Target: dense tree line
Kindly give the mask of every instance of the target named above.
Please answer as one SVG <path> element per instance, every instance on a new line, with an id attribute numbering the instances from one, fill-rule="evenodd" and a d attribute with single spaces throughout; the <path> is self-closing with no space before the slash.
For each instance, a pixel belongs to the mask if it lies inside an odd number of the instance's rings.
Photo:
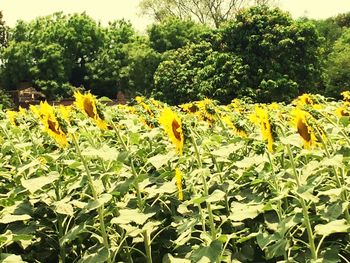
<path id="1" fill-rule="evenodd" d="M 85 14 L 64 15 L 60 13 L 38 18 L 30 22 L 18 21 L 15 27 L 10 29 L 6 26 L 0 12 L 0 77 L 2 90 L 15 90 L 22 81 L 29 81 L 49 99 L 56 99 L 70 96 L 75 88 L 90 90 L 97 95 L 115 98 L 119 90 L 131 96 L 138 94 L 155 97 L 173 104 L 210 97 L 226 103 L 235 97 L 249 97 L 257 102 L 289 101 L 300 93 L 315 92 L 336 97 L 342 90 L 349 89 L 350 55 L 350 14 L 344 14 L 326 20 L 292 19 L 290 15 L 278 9 L 259 4 L 250 8 L 236 12 L 234 18 L 220 20 L 220 25 L 198 23 L 189 17 L 167 15 L 149 27 L 145 35 L 138 34 L 129 22 L 122 20 L 112 22 L 107 26 L 102 26 Z M 5 98 L 4 92 L 0 90 L 0 97 Z"/>

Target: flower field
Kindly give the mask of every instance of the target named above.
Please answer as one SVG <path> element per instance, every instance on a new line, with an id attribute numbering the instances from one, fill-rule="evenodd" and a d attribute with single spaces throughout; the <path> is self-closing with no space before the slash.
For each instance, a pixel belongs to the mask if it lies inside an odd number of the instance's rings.
<path id="1" fill-rule="evenodd" d="M 120 105 L 107 107 L 90 94 L 75 93 L 76 103 L 72 106 L 53 107 L 45 102 L 26 110 L 0 112 L 0 262 L 127 262 L 131 263 L 244 262 L 350 262 L 350 221 L 349 206 L 350 184 L 350 92 L 343 92 L 344 101 L 328 101 L 322 96 L 303 94 L 290 105 L 276 104 L 254 104 L 234 99 L 230 105 L 222 106 L 208 99 L 172 107 L 155 100 L 136 97 L 133 106 Z"/>

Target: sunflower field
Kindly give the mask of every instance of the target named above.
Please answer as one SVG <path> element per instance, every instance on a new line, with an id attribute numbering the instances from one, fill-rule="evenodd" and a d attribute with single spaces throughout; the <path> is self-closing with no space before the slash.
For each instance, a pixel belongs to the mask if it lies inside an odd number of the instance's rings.
<path id="1" fill-rule="evenodd" d="M 172 107 L 155 100 L 136 97 L 133 105 L 106 106 L 91 94 L 75 93 L 75 105 L 54 107 L 46 103 L 17 111 L 0 112 L 0 262 L 126 262 L 130 263 L 245 262 L 350 262 L 350 221 L 349 206 L 350 184 L 350 92 L 343 92 L 344 101 L 331 101 L 321 96 L 305 94 L 297 98 L 290 104 L 251 104 L 243 100 L 234 99 L 230 105 L 219 105 L 208 99 Z"/>

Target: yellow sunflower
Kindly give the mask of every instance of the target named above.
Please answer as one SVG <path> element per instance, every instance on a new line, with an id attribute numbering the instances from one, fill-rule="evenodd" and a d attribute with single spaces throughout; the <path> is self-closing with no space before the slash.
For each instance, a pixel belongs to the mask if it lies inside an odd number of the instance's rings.
<path id="1" fill-rule="evenodd" d="M 17 112 L 15 111 L 8 110 L 6 113 L 8 118 L 10 122 L 13 126 L 17 126 Z"/>
<path id="2" fill-rule="evenodd" d="M 343 107 L 340 107 L 336 109 L 336 115 L 338 115 L 340 117 L 348 117 L 350 116 L 350 112 L 347 108 Z"/>
<path id="3" fill-rule="evenodd" d="M 181 202 L 184 198 L 183 194 L 182 179 L 182 171 L 181 173 L 180 169 L 176 168 L 175 170 L 175 174 L 176 184 L 178 191 L 178 198 Z"/>
<path id="4" fill-rule="evenodd" d="M 92 118 L 100 129 L 105 130 L 107 129 L 107 123 L 103 120 L 98 112 L 96 104 L 96 97 L 89 92 L 84 94 L 82 94 L 79 92 L 74 92 L 75 102 L 76 107 L 88 116 L 88 117 Z"/>
<path id="5" fill-rule="evenodd" d="M 222 117 L 222 121 L 230 128 L 234 131 L 234 133 L 241 137 L 247 137 L 247 133 L 242 129 L 238 127 L 235 126 L 230 117 L 226 115 Z"/>
<path id="6" fill-rule="evenodd" d="M 169 108 L 165 108 L 161 114 L 159 119 L 159 123 L 161 124 L 168 135 L 172 142 L 175 146 L 177 152 L 181 155 L 182 155 L 184 142 L 184 135 L 183 133 L 181 119 Z"/>
<path id="7" fill-rule="evenodd" d="M 273 141 L 272 128 L 269 119 L 268 112 L 266 108 L 261 106 L 256 106 L 255 108 L 255 112 L 251 115 L 250 116 L 250 120 L 254 123 L 260 126 L 261 132 L 263 139 L 267 141 L 268 146 L 268 150 L 273 153 Z"/>
<path id="8" fill-rule="evenodd" d="M 312 95 L 310 94 L 306 94 L 306 93 L 298 97 L 293 102 L 293 104 L 301 106 L 306 105 L 313 105 L 314 103 L 313 98 L 312 100 Z"/>
<path id="9" fill-rule="evenodd" d="M 45 101 L 46 102 L 41 102 L 38 110 L 41 114 L 40 115 L 40 119 L 44 127 L 44 130 L 62 147 L 68 146 L 67 145 L 67 137 L 65 133 L 63 132 L 57 119 L 56 119 L 53 107 L 51 106 Z"/>
<path id="10" fill-rule="evenodd" d="M 304 148 L 306 149 L 310 149 L 317 144 L 317 140 L 316 136 L 311 126 L 309 125 L 308 120 L 311 116 L 307 112 L 302 110 L 298 108 L 296 108 L 292 110 L 293 122 L 294 126 L 297 130 L 297 131 L 302 138 L 304 143 Z"/>
<path id="11" fill-rule="evenodd" d="M 350 102 L 350 91 L 345 91 L 340 94 L 343 96 L 343 100 L 347 102 Z"/>

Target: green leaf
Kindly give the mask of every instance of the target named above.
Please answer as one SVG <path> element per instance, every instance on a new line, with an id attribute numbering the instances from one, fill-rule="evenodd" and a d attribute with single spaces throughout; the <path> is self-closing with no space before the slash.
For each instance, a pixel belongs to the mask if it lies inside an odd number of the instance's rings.
<path id="1" fill-rule="evenodd" d="M 139 225 L 142 225 L 150 218 L 155 214 L 157 214 L 155 212 L 151 213 L 147 213 L 147 214 L 139 212 L 137 209 L 121 209 L 123 210 L 119 210 L 119 216 L 112 219 L 111 222 L 113 224 L 128 224 L 132 222 L 133 222 Z"/>
<path id="2" fill-rule="evenodd" d="M 101 248 L 95 253 L 88 255 L 84 255 L 84 257 L 80 260 L 77 262 L 82 263 L 100 263 L 104 262 L 108 259 L 109 255 L 109 252 L 107 248 L 103 247 L 104 248 Z"/>
<path id="3" fill-rule="evenodd" d="M 350 227 L 349 223 L 348 225 L 345 219 L 341 219 L 339 220 L 335 220 L 326 224 L 319 224 L 315 226 L 315 234 L 323 236 L 327 236 L 334 233 L 345 233 L 349 231 Z"/>
<path id="4" fill-rule="evenodd" d="M 106 203 L 107 203 L 112 199 L 112 195 L 110 194 L 104 193 L 106 194 L 102 194 L 98 200 L 90 200 L 87 205 L 86 205 L 82 211 L 83 213 L 87 213 L 88 212 L 96 209 L 102 206 Z"/>
<path id="5" fill-rule="evenodd" d="M 26 180 L 22 178 L 21 181 L 22 186 L 31 192 L 32 194 L 41 189 L 46 185 L 50 184 L 57 180 L 59 178 L 59 174 L 56 172 L 50 172 L 48 176 L 41 176 L 39 177 Z"/>
<path id="6" fill-rule="evenodd" d="M 86 228 L 85 224 L 81 224 L 76 226 L 75 226 L 67 232 L 64 236 L 60 238 L 59 243 L 60 241 L 60 246 L 62 246 L 66 243 L 72 241 L 78 237 L 78 235 L 82 233 L 87 231 Z"/>
<path id="7" fill-rule="evenodd" d="M 216 240 L 213 240 L 209 246 L 202 246 L 198 249 L 193 252 L 191 256 L 192 263 L 193 262 L 216 262 L 217 259 L 220 255 L 222 249 L 222 245 L 220 241 Z"/>
<path id="8" fill-rule="evenodd" d="M 85 149 L 82 151 L 82 155 L 92 158 L 99 158 L 105 161 L 112 161 L 117 160 L 119 153 L 116 148 L 112 148 L 107 145 L 108 144 L 103 144 L 103 145 L 100 149 L 92 148 L 94 147 L 89 147 Z"/>
<path id="9" fill-rule="evenodd" d="M 230 216 L 229 214 L 229 219 L 233 220 L 234 221 L 241 221 L 249 218 L 252 219 L 256 217 L 258 215 L 263 211 L 264 205 L 262 204 L 256 204 L 250 203 L 246 204 L 242 203 L 234 202 L 230 205 L 232 206 Z"/>
<path id="10" fill-rule="evenodd" d="M 74 212 L 73 206 L 65 200 L 61 200 L 61 201 L 55 203 L 55 211 L 60 214 L 68 215 L 73 216 Z"/>
<path id="11" fill-rule="evenodd" d="M 217 189 L 211 194 L 210 194 L 206 200 L 208 203 L 212 203 L 217 202 L 224 200 L 224 198 L 226 194 L 226 193 L 218 189 Z"/>
<path id="12" fill-rule="evenodd" d="M 170 152 L 167 154 L 159 154 L 149 158 L 148 161 L 150 163 L 154 166 L 157 170 L 169 162 L 170 159 L 174 157 L 174 153 Z"/>
<path id="13" fill-rule="evenodd" d="M 21 256 L 16 255 L 14 254 L 0 253 L 0 262 L 3 263 L 24 263 L 27 261 L 23 261 L 21 257 Z"/>
<path id="14" fill-rule="evenodd" d="M 191 263 L 191 261 L 187 259 L 180 258 L 176 258 L 172 256 L 172 255 L 168 253 L 169 254 L 165 254 L 162 260 L 162 263 Z"/>
<path id="15" fill-rule="evenodd" d="M 31 219 L 31 216 L 26 214 L 22 215 L 16 215 L 6 214 L 0 218 L 0 224 L 7 224 L 18 221 L 25 221 Z"/>

